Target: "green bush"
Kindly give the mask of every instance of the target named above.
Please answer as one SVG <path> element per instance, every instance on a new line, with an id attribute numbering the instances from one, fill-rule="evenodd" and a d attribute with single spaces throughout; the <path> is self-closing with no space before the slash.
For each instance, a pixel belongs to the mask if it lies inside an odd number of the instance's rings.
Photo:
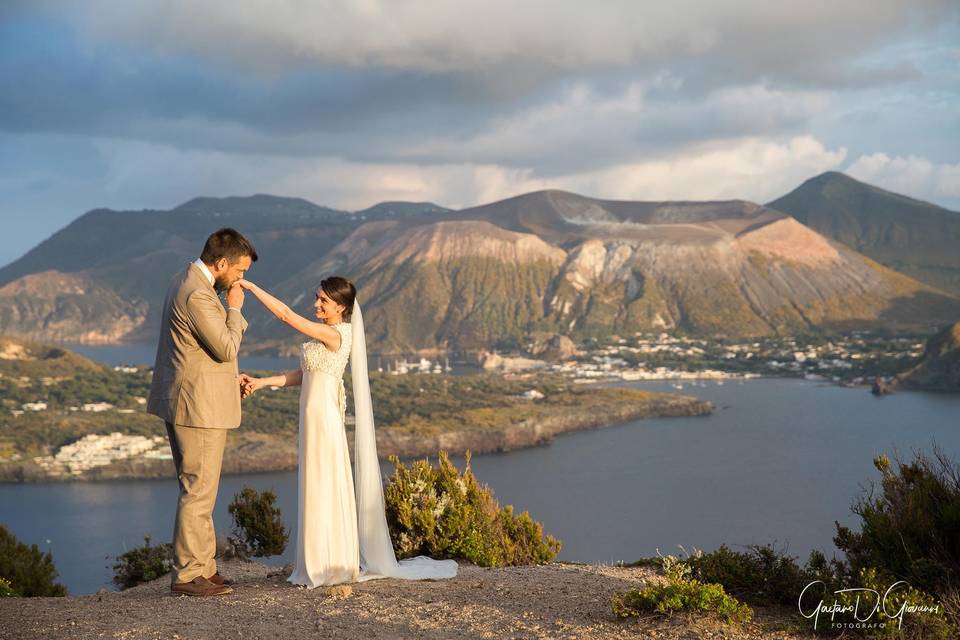
<path id="1" fill-rule="evenodd" d="M 861 518 L 861 531 L 857 533 L 836 523 L 835 545 L 845 552 L 853 574 L 873 567 L 899 579 L 907 580 L 911 585 L 925 592 L 940 594 L 957 587 L 960 582 L 960 470 L 936 447 L 933 461 L 920 451 L 908 465 L 897 459 L 897 469 L 892 471 L 889 457 L 882 455 L 875 458 L 874 465 L 882 474 L 880 495 L 875 495 L 875 485 L 868 495 L 860 498 L 851 508 Z"/>
<path id="2" fill-rule="evenodd" d="M 615 594 L 612 599 L 612 606 L 614 614 L 621 618 L 636 617 L 646 614 L 670 615 L 682 611 L 714 614 L 728 622 L 743 623 L 750 621 L 753 615 L 751 608 L 727 593 L 722 585 L 714 583 L 706 583 L 691 577 L 693 573 L 692 565 L 673 556 L 667 556 L 661 561 L 667 580 L 666 584 L 658 584 Z"/>
<path id="3" fill-rule="evenodd" d="M 9 581 L 4 578 L 0 578 L 0 597 L 15 597 L 18 595 L 13 589 Z"/>
<path id="4" fill-rule="evenodd" d="M 117 557 L 118 562 L 113 566 L 114 574 L 112 582 L 122 590 L 159 578 L 170 572 L 172 568 L 172 544 L 166 543 L 151 547 L 151 537 L 147 534 L 144 538 L 144 545 L 129 550 Z"/>
<path id="5" fill-rule="evenodd" d="M 842 592 L 835 595 L 837 603 L 847 607 L 857 607 L 858 615 L 861 620 L 876 606 L 876 610 L 867 621 L 878 625 L 864 629 L 864 636 L 875 638 L 906 638 L 928 640 L 945 640 L 958 637 L 958 629 L 949 622 L 944 607 L 934 597 L 910 586 L 902 584 L 896 588 L 890 589 L 897 580 L 872 568 L 859 570 L 854 585 L 871 591 Z M 904 606 L 922 606 L 928 608 L 920 612 L 903 611 L 902 618 L 897 617 Z M 838 615 L 838 621 L 855 622 L 851 614 Z M 834 594 L 831 599 L 824 604 L 832 604 Z"/>
<path id="6" fill-rule="evenodd" d="M 30 597 L 35 596 L 64 596 L 68 593 L 64 586 L 55 582 L 58 573 L 53 562 L 52 553 L 42 553 L 36 544 L 28 546 L 22 543 L 4 526 L 0 524 L 0 575 L 6 582 L 13 595 Z"/>
<path id="7" fill-rule="evenodd" d="M 228 509 L 233 519 L 234 546 L 244 554 L 259 557 L 278 555 L 283 554 L 289 539 L 289 533 L 284 525 L 279 508 L 275 506 L 276 494 L 270 490 L 259 493 L 253 488 L 245 485 L 240 493 L 236 494 Z"/>
<path id="8" fill-rule="evenodd" d="M 649 586 L 642 589 L 634 589 L 613 595 L 613 613 L 620 617 L 638 617 L 647 613 L 670 614 L 681 611 L 713 613 L 728 622 L 740 623 L 747 622 L 752 618 L 752 610 L 747 606 L 726 593 L 720 584 L 702 583 L 696 580 L 684 580 L 669 583 Z"/>
<path id="9" fill-rule="evenodd" d="M 724 544 L 718 549 L 708 553 L 701 553 L 688 559 L 694 578 L 704 582 L 721 584 L 728 593 L 743 601 L 755 606 L 765 606 L 775 604 L 796 606 L 797 599 L 806 585 L 815 580 L 822 580 L 831 591 L 839 586 L 843 571 L 840 561 L 834 560 L 828 563 L 821 551 L 813 550 L 806 564 L 802 568 L 795 559 L 775 550 L 772 545 L 747 545 L 747 552 L 735 552 Z"/>
<path id="10" fill-rule="evenodd" d="M 480 566 L 498 566 L 541 564 L 551 562 L 560 550 L 561 543 L 551 535 L 544 536 L 542 525 L 532 519 L 526 511 L 516 516 L 511 505 L 502 509 L 489 488 L 479 483 L 470 468 L 470 452 L 466 453 L 466 467 L 462 475 L 450 461 L 445 451 L 438 455 L 439 466 L 433 468 L 426 459 L 404 466 L 395 455 L 390 458 L 395 470 L 385 490 L 385 509 L 393 543 L 398 559 L 427 554 L 432 557 L 461 558 Z"/>

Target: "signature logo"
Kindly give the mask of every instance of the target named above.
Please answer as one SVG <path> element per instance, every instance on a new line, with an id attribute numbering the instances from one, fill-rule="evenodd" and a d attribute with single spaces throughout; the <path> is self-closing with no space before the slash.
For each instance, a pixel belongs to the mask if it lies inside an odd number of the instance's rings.
<path id="1" fill-rule="evenodd" d="M 882 598 L 877 590 L 866 588 L 851 588 L 836 590 L 833 594 L 856 593 L 853 604 L 843 604 L 835 597 L 833 604 L 826 604 L 822 597 L 814 609 L 805 609 L 803 603 L 806 592 L 817 584 L 827 587 L 824 582 L 817 580 L 809 583 L 801 592 L 798 602 L 799 613 L 808 619 L 813 619 L 815 630 L 821 615 L 830 614 L 831 628 L 884 628 L 896 620 L 898 629 L 902 628 L 903 619 L 906 613 L 939 613 L 940 605 L 913 604 L 905 598 L 898 609 L 896 603 L 892 601 L 897 589 L 903 589 L 909 586 L 906 581 L 895 582 L 884 592 Z M 879 610 L 888 620 L 871 620 Z M 852 620 L 842 620 L 848 616 L 852 616 Z M 839 622 L 835 619 L 838 615 L 842 618 Z M 863 611 L 861 611 L 861 598 L 863 602 Z"/>

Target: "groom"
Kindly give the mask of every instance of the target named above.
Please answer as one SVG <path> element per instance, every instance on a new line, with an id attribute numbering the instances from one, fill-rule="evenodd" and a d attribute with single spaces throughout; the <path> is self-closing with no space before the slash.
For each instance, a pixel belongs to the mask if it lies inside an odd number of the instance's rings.
<path id="1" fill-rule="evenodd" d="M 174 594 L 205 596 L 229 593 L 231 581 L 219 575 L 215 561 L 216 541 L 212 513 L 216 499 L 227 431 L 240 425 L 240 390 L 237 355 L 247 323 L 241 313 L 245 291 L 237 284 L 258 256 L 251 243 L 237 231 L 225 227 L 209 235 L 199 259 L 175 276 L 166 294 L 156 359 L 146 412 L 164 419 L 180 486 L 180 492 L 174 530 L 174 563 L 171 590 Z M 225 311 L 217 295 L 225 289 L 228 307 Z"/>

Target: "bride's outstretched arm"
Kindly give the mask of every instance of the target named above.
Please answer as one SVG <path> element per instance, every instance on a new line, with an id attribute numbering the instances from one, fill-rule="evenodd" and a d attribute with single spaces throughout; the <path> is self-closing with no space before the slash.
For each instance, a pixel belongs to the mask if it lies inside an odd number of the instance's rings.
<path id="1" fill-rule="evenodd" d="M 259 378 L 255 378 L 244 373 L 240 374 L 241 382 L 241 394 L 243 398 L 248 397 L 261 388 L 269 386 L 283 387 L 292 386 L 298 386 L 302 384 L 303 373 L 301 369 L 285 372 L 274 376 Z"/>
<path id="2" fill-rule="evenodd" d="M 339 349 L 341 340 L 340 333 L 332 327 L 326 324 L 312 321 L 296 313 L 286 304 L 249 280 L 241 279 L 237 284 L 254 294 L 263 305 L 280 320 L 303 334 L 322 342 L 329 348 L 335 351 Z"/>

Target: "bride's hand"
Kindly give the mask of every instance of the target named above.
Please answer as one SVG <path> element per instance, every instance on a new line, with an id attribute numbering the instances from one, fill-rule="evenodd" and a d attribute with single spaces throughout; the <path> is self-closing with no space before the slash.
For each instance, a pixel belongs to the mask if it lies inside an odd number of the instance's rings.
<path id="1" fill-rule="evenodd" d="M 255 392 L 265 386 L 263 380 L 249 376 L 248 374 L 240 374 L 240 378 L 241 398 L 246 398 L 250 396 Z"/>
<path id="2" fill-rule="evenodd" d="M 239 279 L 236 284 L 243 288 L 243 289 L 252 291 L 256 286 L 255 284 L 250 281 L 246 279 Z"/>

